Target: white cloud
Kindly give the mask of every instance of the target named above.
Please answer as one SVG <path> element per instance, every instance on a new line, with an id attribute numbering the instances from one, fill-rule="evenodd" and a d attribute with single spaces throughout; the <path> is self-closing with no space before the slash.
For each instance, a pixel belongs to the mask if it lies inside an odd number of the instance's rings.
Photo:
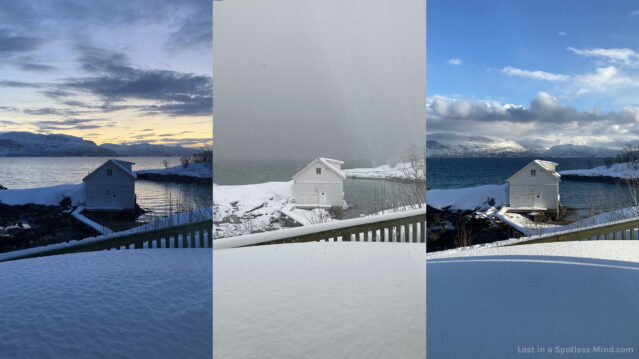
<path id="1" fill-rule="evenodd" d="M 457 58 L 452 58 L 448 60 L 447 63 L 453 65 L 461 65 L 462 61 L 461 59 Z"/>
<path id="2" fill-rule="evenodd" d="M 568 142 L 576 144 L 617 147 L 621 147 L 631 139 L 639 136 L 639 107 L 627 106 L 618 111 L 605 112 L 596 107 L 588 110 L 578 110 L 572 106 L 563 104 L 555 97 L 545 92 L 539 92 L 527 107 L 519 105 L 501 103 L 494 101 L 482 101 L 454 98 L 443 96 L 435 96 L 427 98 L 427 118 L 429 131 L 436 131 L 466 133 L 471 130 L 473 134 L 495 136 L 517 141 L 534 141 L 540 145 L 549 146 Z"/>
<path id="3" fill-rule="evenodd" d="M 568 34 L 565 32 L 559 31 L 558 34 L 560 36 L 565 36 Z"/>
<path id="4" fill-rule="evenodd" d="M 595 73 L 579 75 L 575 77 L 575 80 L 580 83 L 592 88 L 611 89 L 607 86 L 625 84 L 631 84 L 632 80 L 628 77 L 622 76 L 614 65 L 602 68 L 597 68 Z"/>
<path id="5" fill-rule="evenodd" d="M 613 63 L 617 63 L 627 65 L 639 65 L 639 53 L 627 48 L 620 48 L 604 49 L 600 48 L 578 49 L 572 47 L 568 47 L 567 50 L 574 52 L 576 54 L 587 57 L 591 57 L 606 60 Z"/>
<path id="6" fill-rule="evenodd" d="M 515 76 L 535 79 L 549 81 L 566 81 L 570 79 L 570 76 L 560 74 L 556 74 L 535 70 L 536 71 L 525 70 L 509 66 L 502 69 L 501 72 L 506 74 L 510 76 Z"/>
<path id="7" fill-rule="evenodd" d="M 632 16 L 639 15 L 639 10 L 637 10 L 630 12 L 629 15 Z"/>

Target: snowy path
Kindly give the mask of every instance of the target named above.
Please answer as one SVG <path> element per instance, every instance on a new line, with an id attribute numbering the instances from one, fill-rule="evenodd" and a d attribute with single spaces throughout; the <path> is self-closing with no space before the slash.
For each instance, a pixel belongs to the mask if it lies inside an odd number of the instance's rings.
<path id="1" fill-rule="evenodd" d="M 562 352 L 585 348 L 599 357 L 611 357 L 594 352 L 599 347 L 632 347 L 635 354 L 619 354 L 613 357 L 635 357 L 639 351 L 639 333 L 636 329 L 639 313 L 636 301 L 639 296 L 639 241 L 601 241 L 540 244 L 466 251 L 460 255 L 450 252 L 444 256 L 429 255 L 427 261 L 427 326 L 438 330 L 428 330 L 427 343 L 429 357 L 471 358 L 475 357 L 512 358 L 521 356 L 523 348 L 551 348 L 554 352 L 547 356 L 558 356 Z M 534 352 L 531 357 L 546 357 L 544 353 Z"/>

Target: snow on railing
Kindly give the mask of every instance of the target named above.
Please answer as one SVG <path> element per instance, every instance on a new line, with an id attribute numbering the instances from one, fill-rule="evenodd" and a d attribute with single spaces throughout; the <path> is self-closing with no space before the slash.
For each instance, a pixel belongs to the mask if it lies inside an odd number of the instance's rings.
<path id="1" fill-rule="evenodd" d="M 217 239 L 213 240 L 213 249 L 219 249 L 233 248 L 256 245 L 308 242 L 317 241 L 357 241 L 380 242 L 412 242 L 425 243 L 425 236 L 426 208 L 410 210 L 390 213 L 318 224 L 307 226 L 290 228 L 273 231 Z"/>
<path id="2" fill-rule="evenodd" d="M 147 228 L 143 226 L 134 228 L 130 230 L 92 237 L 83 239 L 14 251 L 0 254 L 0 262 L 4 261 L 61 254 L 106 250 L 153 248 L 212 248 L 212 219 L 202 221 L 190 223 L 183 223 L 159 228 L 155 227 Z"/>
<path id="3" fill-rule="evenodd" d="M 540 243 L 587 240 L 639 240 L 639 218 L 633 218 L 623 219 L 601 224 L 597 224 L 590 226 L 559 231 L 527 237 L 518 238 L 516 241 L 512 240 L 504 241 L 505 242 L 511 241 L 513 243 L 504 243 L 504 245 L 527 244 Z"/>

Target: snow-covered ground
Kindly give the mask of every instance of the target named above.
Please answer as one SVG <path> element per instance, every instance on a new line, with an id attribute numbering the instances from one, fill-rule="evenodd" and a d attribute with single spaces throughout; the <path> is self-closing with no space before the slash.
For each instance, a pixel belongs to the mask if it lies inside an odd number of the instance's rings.
<path id="1" fill-rule="evenodd" d="M 454 210 L 461 210 L 488 209 L 492 207 L 500 207 L 508 202 L 508 183 L 498 185 L 486 185 L 474 187 L 451 189 L 438 189 L 428 190 L 426 193 L 427 204 L 432 207 L 440 209 L 448 207 Z"/>
<path id="2" fill-rule="evenodd" d="M 588 241 L 538 244 L 507 247 L 433 253 L 427 254 L 427 339 L 428 357 L 461 358 L 489 357 L 494 358 L 545 357 L 636 357 L 639 352 L 639 333 L 636 329 L 639 318 L 639 309 L 636 304 L 639 293 L 639 241 Z M 629 347 L 630 353 L 606 353 L 607 350 L 618 351 Z"/>
<path id="3" fill-rule="evenodd" d="M 9 205 L 22 205 L 30 203 L 44 205 L 58 205 L 66 197 L 71 198 L 72 204 L 76 205 L 84 200 L 84 183 L 78 184 L 68 184 L 46 187 L 23 189 L 14 189 L 0 190 L 0 202 Z"/>
<path id="4" fill-rule="evenodd" d="M 258 358 L 425 358 L 425 302 L 425 244 L 393 243 L 331 243 L 323 242 L 261 246 L 213 251 L 214 301 L 214 358 Z"/>
<path id="5" fill-rule="evenodd" d="M 599 176 L 617 178 L 639 178 L 639 161 L 632 163 L 614 163 L 609 167 L 601 166 L 590 169 L 580 169 L 560 171 L 560 175 L 569 175 L 590 177 L 593 176 Z"/>
<path id="6" fill-rule="evenodd" d="M 2 286 L 0 292 L 0 357 L 6 358 L 212 358 L 212 250 L 206 249 L 146 250 L 131 250 L 94 252 L 53 256 L 0 263 Z"/>
<path id="7" fill-rule="evenodd" d="M 134 172 L 137 174 L 147 174 L 170 175 L 175 175 L 188 177 L 205 178 L 212 178 L 212 162 L 196 162 L 194 163 L 189 163 L 187 167 L 180 165 L 171 167 L 164 169 L 159 169 L 141 170 Z"/>
<path id="8" fill-rule="evenodd" d="M 420 168 L 414 168 L 412 163 L 398 163 L 394 165 L 384 165 L 373 168 L 365 168 L 343 169 L 342 172 L 348 178 L 375 179 L 379 179 L 419 181 L 425 181 L 425 172 L 422 164 Z"/>
<path id="9" fill-rule="evenodd" d="M 215 224 L 215 238 L 227 237 L 237 235 L 246 234 L 256 231 L 277 228 L 282 208 L 289 202 L 292 196 L 292 181 L 286 182 L 270 182 L 258 184 L 240 185 L 213 185 L 214 220 Z"/>
<path id="10" fill-rule="evenodd" d="M 427 191 L 427 203 L 432 207 L 440 209 L 450 207 L 451 210 L 477 210 L 478 215 L 486 217 L 496 217 L 503 221 L 527 236 L 540 235 L 612 222 L 618 220 L 637 217 L 637 208 L 631 207 L 603 213 L 590 217 L 584 218 L 572 223 L 564 225 L 534 222 L 522 214 L 507 212 L 505 205 L 508 201 L 508 183 L 500 185 L 487 185 L 474 187 Z"/>
<path id="11" fill-rule="evenodd" d="M 304 226 L 314 224 L 331 222 L 335 220 L 331 217 L 329 212 L 325 209 L 321 208 L 311 209 L 306 209 L 296 208 L 293 203 L 288 203 L 282 208 L 281 213 L 282 213 L 300 224 Z"/>
<path id="12" fill-rule="evenodd" d="M 571 223 L 563 225 L 547 223 L 540 223 L 534 222 L 521 214 L 506 212 L 507 207 L 503 207 L 495 216 L 527 236 L 541 235 L 545 234 L 603 224 L 625 219 L 637 218 L 637 208 L 631 207 L 621 209 L 609 212 L 605 212 L 597 215 L 581 219 Z"/>

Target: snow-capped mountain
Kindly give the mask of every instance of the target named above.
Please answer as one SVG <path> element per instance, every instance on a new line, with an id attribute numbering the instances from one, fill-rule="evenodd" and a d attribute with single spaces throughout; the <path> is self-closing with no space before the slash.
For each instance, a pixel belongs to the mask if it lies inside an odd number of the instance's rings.
<path id="1" fill-rule="evenodd" d="M 182 146 L 171 146 L 142 143 L 143 144 L 133 144 L 129 145 L 125 144 L 101 144 L 99 147 L 114 151 L 119 156 L 189 156 L 199 152 L 197 149 L 181 147 Z"/>
<path id="2" fill-rule="evenodd" d="M 99 148 L 94 142 L 85 140 L 79 137 L 57 134 L 37 134 L 26 132 L 6 132 L 0 134 L 0 156 L 7 157 L 28 156 L 112 156 L 116 153 L 106 148 Z"/>
<path id="3" fill-rule="evenodd" d="M 543 155 L 547 157 L 600 157 L 615 156 L 620 150 L 616 150 L 607 148 L 586 146 L 569 144 L 565 144 L 561 145 L 556 145 L 543 152 Z"/>
<path id="4" fill-rule="evenodd" d="M 22 156 L 45 157 L 84 156 L 189 156 L 200 151 L 179 146 L 171 146 L 147 144 L 120 145 L 112 144 L 105 144 L 98 146 L 94 142 L 73 136 L 60 134 L 36 134 L 28 132 L 6 132 L 0 134 L 0 157 L 17 157 Z"/>
<path id="5" fill-rule="evenodd" d="M 514 141 L 484 136 L 474 136 L 462 134 L 446 133 L 431 133 L 427 135 L 427 157 L 526 157 L 539 155 L 539 153 L 526 148 Z"/>

